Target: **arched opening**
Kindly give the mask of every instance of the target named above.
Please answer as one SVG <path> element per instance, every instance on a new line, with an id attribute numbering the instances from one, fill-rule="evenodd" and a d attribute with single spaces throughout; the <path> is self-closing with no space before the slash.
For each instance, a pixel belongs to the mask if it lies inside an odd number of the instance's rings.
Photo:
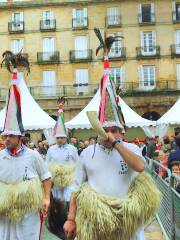
<path id="1" fill-rule="evenodd" d="M 150 120 L 156 121 L 161 117 L 160 114 L 154 111 L 150 112 L 147 112 L 142 115 L 142 117 L 147 119 Z"/>

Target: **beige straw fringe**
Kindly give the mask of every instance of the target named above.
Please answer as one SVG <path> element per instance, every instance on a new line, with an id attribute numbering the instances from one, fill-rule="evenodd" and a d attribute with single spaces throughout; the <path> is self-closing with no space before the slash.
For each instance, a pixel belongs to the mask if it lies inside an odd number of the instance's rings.
<path id="1" fill-rule="evenodd" d="M 50 173 L 51 171 L 52 177 L 52 181 L 55 187 L 59 189 L 64 188 L 62 187 L 70 186 L 72 184 L 74 176 L 75 168 L 75 166 L 71 164 L 71 165 L 64 164 L 50 163 L 49 162 L 48 166 Z"/>
<path id="2" fill-rule="evenodd" d="M 42 187 L 41 183 L 39 179 L 33 178 L 33 179 L 14 184 L 7 184 L 0 182 L 0 187 L 1 191 L 0 198 L 0 216 L 5 216 L 14 222 L 19 222 L 25 214 L 30 213 L 36 212 L 41 206 L 43 198 L 43 194 Z"/>
<path id="3" fill-rule="evenodd" d="M 79 190 L 74 195 L 77 199 L 77 214 L 76 218 L 77 230 L 77 240 L 130 240 L 134 236 L 138 229 L 146 223 L 155 213 L 158 209 L 160 204 L 160 193 L 157 189 L 155 185 L 153 180 L 149 174 L 144 172 L 139 174 L 134 180 L 131 185 L 129 191 L 128 196 L 124 198 L 116 198 L 100 194 L 94 191 L 87 183 L 83 184 Z"/>

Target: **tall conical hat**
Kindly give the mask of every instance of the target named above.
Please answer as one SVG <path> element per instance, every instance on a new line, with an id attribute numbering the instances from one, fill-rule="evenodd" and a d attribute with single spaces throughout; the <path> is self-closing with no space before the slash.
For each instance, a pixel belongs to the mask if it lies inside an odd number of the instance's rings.
<path id="1" fill-rule="evenodd" d="M 17 69 L 14 69 L 12 75 L 12 80 L 10 85 L 8 99 L 6 109 L 6 116 L 5 120 L 4 129 L 2 135 L 20 135 L 20 136 L 24 135 L 24 128 L 22 122 L 21 105 L 21 101 L 20 90 L 18 87 L 19 81 L 18 76 Z"/>
<path id="2" fill-rule="evenodd" d="M 104 122 L 110 120 L 117 123 L 115 124 L 121 129 L 125 130 L 125 123 L 122 111 L 121 110 L 120 103 L 119 105 L 120 98 L 117 93 L 115 84 L 112 75 L 110 68 L 109 60 L 108 58 L 108 54 L 114 42 L 119 41 L 116 37 L 111 37 L 113 36 L 108 37 L 103 40 L 101 33 L 99 29 L 95 28 L 94 31 L 100 42 L 100 46 L 98 47 L 96 51 L 96 56 L 98 52 L 102 47 L 104 50 L 104 71 L 102 79 L 101 77 L 100 88 L 101 96 L 99 112 L 99 119 L 102 126 L 103 126 Z"/>
<path id="3" fill-rule="evenodd" d="M 59 97 L 57 102 L 58 104 L 58 109 L 59 109 L 57 113 L 57 120 L 56 124 L 54 128 L 54 135 L 56 138 L 61 137 L 67 137 L 68 133 L 67 135 L 67 131 L 65 127 L 64 118 L 64 104 L 65 100 L 62 96 L 61 98 Z"/>

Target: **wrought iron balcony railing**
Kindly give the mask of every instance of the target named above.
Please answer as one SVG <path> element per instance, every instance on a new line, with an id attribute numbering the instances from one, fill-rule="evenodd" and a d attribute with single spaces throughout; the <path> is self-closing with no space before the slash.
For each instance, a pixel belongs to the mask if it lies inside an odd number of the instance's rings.
<path id="1" fill-rule="evenodd" d="M 56 29 L 56 20 L 46 19 L 48 20 L 41 20 L 40 23 L 40 29 L 42 32 L 51 31 L 55 31 Z"/>
<path id="2" fill-rule="evenodd" d="M 172 14 L 172 19 L 173 23 L 179 23 L 180 21 L 180 14 L 175 11 L 173 11 Z"/>
<path id="3" fill-rule="evenodd" d="M 126 48 L 125 47 L 121 47 L 123 48 L 115 49 L 111 48 L 111 50 L 109 54 L 109 59 L 112 60 L 125 60 L 126 58 Z"/>
<path id="4" fill-rule="evenodd" d="M 55 64 L 60 62 L 60 56 L 59 51 L 55 51 L 53 52 L 38 52 L 37 55 L 37 63 L 40 64 Z"/>
<path id="5" fill-rule="evenodd" d="M 20 21 L 18 22 L 9 22 L 8 25 L 8 29 L 9 33 L 24 33 L 24 24 L 25 26 L 24 21 Z"/>
<path id="6" fill-rule="evenodd" d="M 151 13 L 150 15 L 145 16 L 141 13 L 139 14 L 138 15 L 138 19 L 139 25 L 151 25 L 155 24 L 155 13 Z"/>
<path id="7" fill-rule="evenodd" d="M 147 47 L 137 47 L 136 50 L 137 57 L 138 61 L 140 59 L 145 59 L 160 58 L 160 46 L 149 46 Z"/>
<path id="8" fill-rule="evenodd" d="M 171 45 L 171 56 L 172 58 L 176 57 L 180 57 L 180 44 L 177 45 L 173 44 L 175 45 Z"/>
<path id="9" fill-rule="evenodd" d="M 90 49 L 86 49 L 88 50 L 71 50 L 70 53 L 70 62 L 88 62 L 92 61 L 92 50 Z"/>
<path id="10" fill-rule="evenodd" d="M 83 17 L 81 18 L 73 18 L 72 21 L 72 28 L 75 29 L 87 29 L 88 27 L 88 18 L 87 17 Z"/>
<path id="11" fill-rule="evenodd" d="M 120 27 L 121 25 L 121 17 L 118 15 L 110 15 L 112 16 L 107 16 L 105 20 L 106 22 L 106 27 L 110 27 L 108 28 L 113 27 Z"/>
<path id="12" fill-rule="evenodd" d="M 68 96 L 66 97 L 83 96 L 93 96 L 97 91 L 99 87 L 99 84 L 90 84 L 87 83 L 83 84 L 66 85 L 44 86 L 32 86 L 28 87 L 30 91 L 30 92 L 34 98 L 39 99 L 49 97 Z M 164 81 L 154 80 L 155 81 L 150 81 L 125 82 L 119 84 L 121 89 L 120 94 L 121 96 L 126 95 L 137 93 L 137 94 L 144 93 L 148 94 L 148 92 L 153 93 L 151 92 L 158 93 L 167 92 L 172 93 L 177 91 L 179 95 L 180 89 L 180 81 L 172 80 L 168 80 Z M 1 86 L 0 91 L 0 99 L 1 101 L 5 101 L 8 93 L 8 88 L 2 88 Z"/>

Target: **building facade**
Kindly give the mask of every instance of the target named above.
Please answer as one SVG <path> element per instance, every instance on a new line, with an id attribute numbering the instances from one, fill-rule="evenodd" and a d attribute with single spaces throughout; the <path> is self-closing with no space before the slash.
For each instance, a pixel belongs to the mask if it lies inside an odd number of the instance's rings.
<path id="1" fill-rule="evenodd" d="M 94 33 L 94 27 L 98 27 L 104 36 L 112 35 L 123 36 L 122 40 L 113 44 L 110 54 L 110 62 L 115 82 L 122 87 L 122 95 L 126 102 L 142 116 L 155 120 L 168 110 L 177 99 L 180 91 L 180 3 L 172 0 L 138 0 L 104 1 L 92 0 L 86 1 L 79 0 L 75 1 L 69 0 L 64 1 L 60 0 L 9 1 L 1 0 L 0 5 L 0 57 L 5 50 L 10 50 L 14 53 L 21 51 L 28 55 L 31 66 L 31 72 L 28 76 L 20 70 L 19 77 L 24 79 L 29 87 L 32 94 L 41 106 L 51 115 L 56 115 L 56 100 L 59 95 L 67 96 L 66 111 L 66 120 L 70 119 L 82 109 L 89 101 L 97 90 L 103 68 L 103 56 L 101 52 L 97 57 L 95 51 L 99 43 Z M 3 65 L 0 71 L 0 92 L 1 108 L 4 104 L 8 81 L 10 75 Z"/>

